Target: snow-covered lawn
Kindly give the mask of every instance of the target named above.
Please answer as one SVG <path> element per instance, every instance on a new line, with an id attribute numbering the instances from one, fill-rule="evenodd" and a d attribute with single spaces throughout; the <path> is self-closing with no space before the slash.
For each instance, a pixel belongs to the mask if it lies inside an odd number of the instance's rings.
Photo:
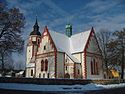
<path id="1" fill-rule="evenodd" d="M 84 91 L 93 90 L 108 89 L 112 88 L 125 87 L 125 83 L 116 84 L 104 85 L 98 84 L 94 84 L 80 85 L 44 85 L 30 84 L 26 84 L 12 83 L 0 83 L 0 88 L 5 89 L 9 89 L 24 90 L 39 91 Z"/>

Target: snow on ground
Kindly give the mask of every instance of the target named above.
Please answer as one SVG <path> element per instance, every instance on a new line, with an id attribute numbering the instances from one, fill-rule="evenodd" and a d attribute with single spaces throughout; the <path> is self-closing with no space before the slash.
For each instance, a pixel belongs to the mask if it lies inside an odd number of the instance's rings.
<path id="1" fill-rule="evenodd" d="M 84 91 L 93 90 L 108 89 L 112 88 L 125 87 L 125 83 L 116 84 L 104 85 L 98 84 L 94 84 L 90 83 L 92 84 L 82 85 L 44 85 L 30 84 L 26 84 L 12 83 L 0 83 L 0 88 L 3 89 L 12 89 L 16 90 L 14 89 L 19 90 L 23 90 L 38 91 Z"/>
<path id="2" fill-rule="evenodd" d="M 116 88 L 125 87 L 125 83 L 119 83 L 121 84 L 116 84 L 104 85 L 99 84 L 96 86 L 100 87 L 104 87 L 102 88 L 107 89 Z"/>

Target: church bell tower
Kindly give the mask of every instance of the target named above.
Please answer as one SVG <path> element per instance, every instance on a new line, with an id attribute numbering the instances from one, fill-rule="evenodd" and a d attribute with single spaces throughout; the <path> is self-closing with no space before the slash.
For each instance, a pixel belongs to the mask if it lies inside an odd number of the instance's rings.
<path id="1" fill-rule="evenodd" d="M 26 74 L 27 72 L 26 76 L 29 77 L 35 77 L 35 60 L 38 48 L 39 42 L 40 44 L 41 33 L 39 32 L 39 28 L 37 18 L 36 16 L 36 21 L 33 27 L 33 30 L 30 34 L 27 45 L 26 61 L 26 72 L 27 70 Z"/>

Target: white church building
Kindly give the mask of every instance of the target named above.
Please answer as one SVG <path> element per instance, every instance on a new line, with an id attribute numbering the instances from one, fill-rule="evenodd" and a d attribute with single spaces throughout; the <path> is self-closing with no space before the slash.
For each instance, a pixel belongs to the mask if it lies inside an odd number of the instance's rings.
<path id="1" fill-rule="evenodd" d="M 90 30 L 79 33 L 72 35 L 72 26 L 69 24 L 66 25 L 66 34 L 61 34 L 61 33 L 50 30 L 49 30 L 46 25 L 42 34 L 39 32 L 39 28 L 38 23 L 36 18 L 36 22 L 33 28 L 33 30 L 30 34 L 30 35 L 28 39 L 26 55 L 26 77 L 37 78 L 61 78 L 80 79 L 103 79 L 103 73 L 102 60 L 101 51 L 99 47 L 99 45 L 97 41 L 94 28 L 92 27 Z"/>

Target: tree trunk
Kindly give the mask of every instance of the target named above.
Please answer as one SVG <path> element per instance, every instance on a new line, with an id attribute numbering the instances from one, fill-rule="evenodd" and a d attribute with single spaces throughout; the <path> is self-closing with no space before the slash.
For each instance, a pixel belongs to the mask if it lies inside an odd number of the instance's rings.
<path id="1" fill-rule="evenodd" d="M 4 56 L 1 52 L 1 56 L 2 68 L 2 76 L 4 76 Z"/>
<path id="2" fill-rule="evenodd" d="M 105 58 L 105 64 L 107 77 L 105 78 L 109 79 L 109 75 L 108 66 L 108 62 Z"/>
<path id="3" fill-rule="evenodd" d="M 125 78 L 124 77 L 124 43 L 123 45 L 124 42 L 122 40 L 122 54 L 121 67 L 121 79 Z"/>
<path id="4" fill-rule="evenodd" d="M 122 56 L 122 60 L 121 69 L 121 79 L 124 79 L 124 56 Z"/>

